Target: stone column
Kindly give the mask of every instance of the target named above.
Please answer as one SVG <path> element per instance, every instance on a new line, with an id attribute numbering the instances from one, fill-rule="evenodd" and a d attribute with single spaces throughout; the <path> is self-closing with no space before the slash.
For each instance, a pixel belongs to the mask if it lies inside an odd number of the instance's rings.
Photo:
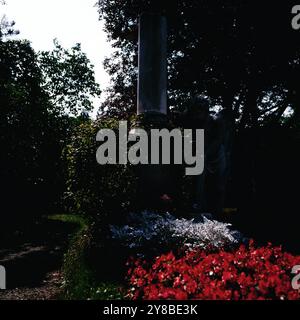
<path id="1" fill-rule="evenodd" d="M 144 13 L 140 16 L 139 27 L 139 59 L 138 66 L 139 70 L 138 79 L 138 90 L 137 113 L 138 115 L 150 112 L 165 115 L 167 115 L 167 31 L 166 18 L 158 14 Z"/>
<path id="2" fill-rule="evenodd" d="M 159 14 L 151 13 L 144 13 L 140 16 L 139 23 L 139 46 L 138 69 L 137 115 L 138 115 L 135 127 L 142 127 L 147 130 L 151 128 L 161 129 L 168 127 L 167 89 L 167 27 L 166 18 Z M 140 183 L 139 188 L 139 197 L 140 205 L 145 208 L 152 208 L 159 207 L 161 202 L 160 198 L 168 192 L 169 186 L 170 166 L 156 165 L 147 164 L 138 166 L 138 174 Z"/>

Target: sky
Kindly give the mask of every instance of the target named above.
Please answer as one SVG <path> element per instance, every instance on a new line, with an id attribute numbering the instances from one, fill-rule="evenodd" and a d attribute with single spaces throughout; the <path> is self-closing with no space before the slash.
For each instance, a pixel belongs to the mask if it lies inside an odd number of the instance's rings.
<path id="1" fill-rule="evenodd" d="M 11 19 L 16 23 L 15 28 L 21 32 L 18 38 L 24 38 L 29 40 L 35 50 L 51 50 L 53 47 L 53 39 L 57 38 L 64 48 L 68 48 L 80 42 L 82 46 L 82 51 L 86 53 L 88 58 L 95 67 L 95 74 L 96 80 L 100 85 L 102 91 L 109 85 L 109 77 L 103 67 L 104 58 L 112 53 L 112 49 L 103 30 L 103 22 L 99 21 L 99 16 L 95 6 L 96 0 L 5 0 L 6 5 L 0 5 L 0 18 L 4 13 L 10 22 Z M 95 108 L 98 101 L 94 100 Z"/>

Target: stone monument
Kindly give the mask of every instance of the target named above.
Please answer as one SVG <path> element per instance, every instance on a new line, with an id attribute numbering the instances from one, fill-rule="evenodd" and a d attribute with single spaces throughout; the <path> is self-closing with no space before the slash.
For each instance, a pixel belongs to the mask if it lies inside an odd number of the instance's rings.
<path id="1" fill-rule="evenodd" d="M 138 67 L 138 81 L 137 104 L 137 120 L 136 127 L 161 129 L 168 126 L 167 86 L 167 25 L 166 18 L 160 14 L 154 13 L 142 13 L 139 18 Z M 142 207 L 151 208 L 159 206 L 160 199 L 162 199 L 167 191 L 168 187 L 169 170 L 168 166 L 147 164 L 149 165 L 140 165 L 138 169 L 138 174 L 140 182 L 139 191 L 139 202 Z"/>

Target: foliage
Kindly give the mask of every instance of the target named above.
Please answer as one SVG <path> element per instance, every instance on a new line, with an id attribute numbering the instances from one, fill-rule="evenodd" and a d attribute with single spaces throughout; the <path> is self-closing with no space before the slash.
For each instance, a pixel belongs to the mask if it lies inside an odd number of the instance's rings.
<path id="1" fill-rule="evenodd" d="M 19 31 L 14 29 L 15 23 L 14 21 L 9 21 L 6 15 L 2 15 L 1 17 L 0 15 L 0 40 L 2 40 L 9 37 L 14 35 L 19 34 Z M 0 0 L 0 6 L 5 5 L 6 5 L 6 2 L 4 0 Z"/>
<path id="2" fill-rule="evenodd" d="M 282 121 L 284 113 L 289 107 L 295 117 L 299 117 L 299 89 L 296 84 L 299 71 L 300 48 L 296 33 L 290 27 L 292 1 L 288 1 L 269 4 L 251 0 L 243 1 L 232 0 L 222 4 L 217 0 L 186 1 L 178 0 L 173 1 L 139 0 L 128 1 L 114 0 L 98 0 L 99 17 L 104 20 L 106 32 L 116 50 L 106 62 L 106 70 L 112 77 L 113 81 L 107 100 L 100 110 L 115 116 L 134 113 L 137 76 L 137 68 L 138 16 L 143 12 L 155 12 L 163 14 L 167 17 L 168 29 L 168 72 L 169 104 L 175 110 L 183 111 L 192 95 L 197 94 L 209 95 L 214 103 L 233 111 L 240 128 L 250 127 Z M 271 16 L 274 23 L 265 18 Z"/>
<path id="3" fill-rule="evenodd" d="M 183 218 L 177 219 L 169 213 L 165 214 L 159 214 L 147 211 L 137 214 L 132 214 L 130 218 L 131 224 L 119 227 L 112 224 L 111 228 L 112 238 L 118 240 L 121 245 L 132 248 L 148 246 L 152 248 L 164 247 L 171 248 L 186 246 L 194 248 L 201 248 L 214 247 L 216 248 L 235 245 L 241 240 L 241 236 L 238 232 L 229 230 L 229 224 L 207 219 L 205 216 L 202 216 L 203 221 L 197 222 L 193 219 L 189 220 Z"/>
<path id="4" fill-rule="evenodd" d="M 99 130 L 105 128 L 118 129 L 118 122 L 114 119 L 104 119 L 97 121 L 87 121 L 82 123 L 75 129 L 72 137 L 64 152 L 64 156 L 67 165 L 66 180 L 66 188 L 65 199 L 68 210 L 78 212 L 86 215 L 96 220 L 103 218 L 107 214 L 114 212 L 115 214 L 125 212 L 134 204 L 135 192 L 135 185 L 136 181 L 134 172 L 130 165 L 99 165 L 96 160 L 96 154 L 97 148 L 96 135 Z"/>
<path id="5" fill-rule="evenodd" d="M 4 206 L 6 208 L 5 222 L 17 223 L 21 225 L 26 219 L 48 212 L 59 205 L 64 185 L 63 176 L 64 164 L 61 158 L 62 151 L 68 140 L 74 126 L 84 120 L 83 116 L 75 118 L 64 113 L 68 103 L 70 108 L 75 99 L 77 104 L 71 107 L 74 113 L 82 108 L 88 109 L 92 106 L 91 94 L 99 94 L 99 89 L 93 77 L 93 70 L 85 55 L 81 51 L 79 45 L 69 51 L 64 49 L 56 43 L 56 47 L 53 52 L 44 52 L 36 54 L 27 40 L 12 40 L 3 36 L 0 40 L 0 104 L 1 108 L 0 123 L 1 132 L 0 143 L 1 152 L 0 161 L 1 166 L 0 173 L 3 189 Z M 54 102 L 53 97 L 60 94 L 64 94 L 64 101 L 58 101 Z M 1 24 L 2 34 L 10 26 Z"/>
<path id="6" fill-rule="evenodd" d="M 89 232 L 88 225 L 83 223 L 83 220 L 77 217 L 71 220 L 72 222 L 77 221 L 79 227 L 77 233 L 74 235 L 70 245 L 70 247 L 65 255 L 64 260 L 62 271 L 64 280 L 64 295 L 66 299 L 81 299 L 89 297 L 90 292 L 90 288 L 92 280 L 92 272 L 88 267 L 85 260 L 85 253 L 88 249 L 89 243 Z M 68 217 L 66 221 L 71 221 Z M 66 220 L 65 218 L 62 220 Z"/>
<path id="7" fill-rule="evenodd" d="M 103 282 L 97 282 L 93 269 L 88 262 L 87 255 L 90 249 L 91 237 L 92 237 L 89 223 L 88 223 L 87 219 L 78 215 L 67 215 L 63 214 L 61 215 L 55 215 L 48 217 L 51 219 L 65 222 L 77 225 L 77 229 L 70 242 L 69 248 L 65 255 L 62 269 L 64 282 L 63 283 L 63 295 L 61 298 L 70 300 L 83 299 L 103 300 L 110 299 L 121 299 L 123 296 L 121 288 L 117 283 Z"/>
<path id="8" fill-rule="evenodd" d="M 3 197 L 5 206 L 12 212 L 22 203 L 23 210 L 27 209 L 31 211 L 35 211 L 35 207 L 39 202 L 32 200 L 36 197 L 41 200 L 41 194 L 47 186 L 47 172 L 55 162 L 49 163 L 49 160 L 44 162 L 47 158 L 50 151 L 48 148 L 48 138 L 51 142 L 50 135 L 49 119 L 47 112 L 48 104 L 47 97 L 41 88 L 42 76 L 37 64 L 37 56 L 27 41 L 18 41 L 8 40 L 4 42 L 0 40 L 0 104 L 1 108 L 0 123 L 1 132 L 0 143 L 1 152 L 0 161 L 1 165 L 0 174 L 1 180 L 5 188 Z M 55 160 L 55 150 L 51 150 Z M 18 201 L 14 201 L 17 197 Z"/>
<path id="9" fill-rule="evenodd" d="M 233 252 L 227 252 L 223 250 L 213 253 L 202 250 L 183 251 L 178 257 L 172 252 L 159 256 L 153 261 L 146 261 L 142 259 L 133 259 L 129 262 L 130 268 L 128 272 L 129 286 L 130 286 L 128 296 L 132 299 L 173 299 L 228 300 L 262 300 L 267 299 L 300 300 L 300 292 L 291 288 L 291 269 L 300 263 L 300 257 L 283 252 L 281 247 L 274 247 L 270 244 L 265 247 L 256 248 L 251 241 L 249 247 L 242 246 Z"/>
<path id="10" fill-rule="evenodd" d="M 0 39 L 4 39 L 13 35 L 15 35 L 19 33 L 18 31 L 14 29 L 15 22 L 11 21 L 10 22 L 4 14 L 1 18 L 0 16 Z M 1 2 L 0 4 L 1 6 Z"/>
<path id="11" fill-rule="evenodd" d="M 91 289 L 91 292 L 90 299 L 95 300 L 120 300 L 124 299 L 124 294 L 123 289 L 119 284 L 111 282 L 104 282 L 99 284 L 95 285 L 95 287 Z"/>
<path id="12" fill-rule="evenodd" d="M 68 50 L 63 48 L 58 42 L 57 40 L 54 40 L 54 48 L 51 52 L 47 51 L 43 51 L 39 53 L 39 58 L 38 62 L 43 74 L 43 88 L 48 95 L 49 95 L 52 106 L 50 111 L 59 114 L 65 114 L 65 113 L 77 115 L 84 111 L 92 111 L 93 107 L 93 103 L 92 98 L 100 96 L 100 91 L 99 86 L 95 81 L 93 66 L 88 59 L 85 53 L 81 52 L 81 45 L 77 44 Z"/>

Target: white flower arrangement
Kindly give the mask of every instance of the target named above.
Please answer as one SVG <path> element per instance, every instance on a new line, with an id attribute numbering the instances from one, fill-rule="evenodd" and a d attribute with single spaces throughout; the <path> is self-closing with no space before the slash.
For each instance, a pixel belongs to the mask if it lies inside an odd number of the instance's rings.
<path id="1" fill-rule="evenodd" d="M 111 225 L 110 229 L 113 239 L 120 241 L 122 245 L 131 248 L 137 248 L 149 245 L 154 246 L 165 246 L 172 245 L 181 246 L 185 245 L 193 248 L 198 247 L 205 248 L 209 246 L 218 248 L 230 245 L 238 244 L 242 239 L 241 233 L 229 229 L 230 224 L 208 219 L 202 214 L 202 222 L 197 222 L 193 219 L 176 218 L 169 213 L 163 214 L 154 213 L 154 212 L 145 211 L 139 214 L 135 213 L 130 215 L 130 225 L 120 226 Z"/>

